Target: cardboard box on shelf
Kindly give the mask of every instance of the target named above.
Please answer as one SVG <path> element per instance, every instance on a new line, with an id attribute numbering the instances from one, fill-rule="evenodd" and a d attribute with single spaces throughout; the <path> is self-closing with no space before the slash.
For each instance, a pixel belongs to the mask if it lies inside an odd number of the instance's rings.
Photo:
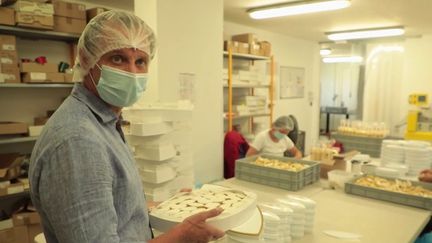
<path id="1" fill-rule="evenodd" d="M 256 35 L 252 33 L 244 33 L 246 34 L 233 35 L 231 38 L 232 41 L 237 41 L 239 42 L 251 44 L 257 41 Z"/>
<path id="2" fill-rule="evenodd" d="M 22 0 L 18 0 L 13 6 L 16 12 L 23 13 L 31 14 L 37 16 L 52 16 L 54 13 L 54 8 L 52 4 L 48 3 L 42 3 L 34 1 Z"/>
<path id="3" fill-rule="evenodd" d="M 47 117 L 35 117 L 34 120 L 34 125 L 38 126 L 39 125 L 45 125 L 49 118 L 50 117 L 45 116 Z"/>
<path id="4" fill-rule="evenodd" d="M 21 155 L 17 153 L 10 153 L 6 154 L 0 154 L 0 181 L 4 181 L 11 180 L 17 178 L 20 174 L 20 167 L 25 157 L 25 156 Z"/>
<path id="5" fill-rule="evenodd" d="M 28 242 L 28 234 L 27 227 L 20 226 L 22 227 L 17 227 L 9 228 L 4 230 L 0 230 L 0 242 L 15 243 L 33 243 L 33 241 Z"/>
<path id="6" fill-rule="evenodd" d="M 13 220 L 11 219 L 6 219 L 4 220 L 0 220 L 0 230 L 10 229 L 13 228 Z"/>
<path id="7" fill-rule="evenodd" d="M 65 73 L 64 76 L 64 82 L 67 83 L 73 83 L 73 74 L 69 73 Z"/>
<path id="8" fill-rule="evenodd" d="M 261 41 L 260 43 L 259 41 L 260 49 L 260 55 L 270 57 L 271 55 L 271 43 L 270 43 L 266 41 Z"/>
<path id="9" fill-rule="evenodd" d="M 245 43 L 239 42 L 238 47 L 238 53 L 248 54 L 249 52 L 249 48 L 250 48 L 248 43 Z"/>
<path id="10" fill-rule="evenodd" d="M 104 8 L 98 7 L 94 8 L 93 8 L 86 10 L 87 18 L 87 22 L 89 21 L 97 15 L 106 11 L 107 11 L 109 10 Z"/>
<path id="11" fill-rule="evenodd" d="M 15 13 L 14 9 L 2 7 L 0 7 L 0 24 L 7 25 L 15 25 Z"/>
<path id="12" fill-rule="evenodd" d="M 23 82 L 28 83 L 63 83 L 64 81 L 64 75 L 63 73 L 53 72 L 52 73 L 48 72 L 47 73 L 43 72 L 27 72 L 29 73 L 24 73 L 23 78 Z"/>
<path id="13" fill-rule="evenodd" d="M 19 69 L 17 65 L 15 64 L 0 64 L 0 83 L 20 83 L 21 81 Z"/>
<path id="14" fill-rule="evenodd" d="M 250 44 L 249 54 L 254 55 L 260 55 L 260 45 L 255 43 L 251 43 L 253 44 Z"/>
<path id="15" fill-rule="evenodd" d="M 16 51 L 4 51 L 0 50 L 0 64 L 17 64 L 18 62 L 18 56 Z"/>
<path id="16" fill-rule="evenodd" d="M 228 51 L 228 48 L 232 48 L 231 49 L 233 53 L 238 53 L 239 43 L 240 42 L 234 41 L 224 41 L 224 51 Z"/>
<path id="17" fill-rule="evenodd" d="M 18 26 L 31 28 L 52 30 L 54 26 L 54 20 L 53 15 L 45 15 L 47 16 L 41 15 L 35 15 L 31 13 L 21 12 L 16 12 L 16 22 Z"/>
<path id="18" fill-rule="evenodd" d="M 27 63 L 21 63 L 20 67 L 20 71 L 24 73 L 31 72 L 37 72 L 54 73 L 58 71 L 58 65 L 53 63 L 49 63 L 41 64 L 34 62 L 31 62 Z"/>
<path id="19" fill-rule="evenodd" d="M 0 121 L 0 135 L 20 134 L 24 134 L 28 132 L 28 125 L 25 123 L 16 122 L 12 122 Z"/>
<path id="20" fill-rule="evenodd" d="M 82 19 L 78 19 L 69 17 L 58 16 L 54 16 L 54 30 L 60 32 L 72 33 L 81 34 L 84 29 L 86 25 L 86 21 Z"/>
<path id="21" fill-rule="evenodd" d="M 6 195 L 19 193 L 24 191 L 24 184 L 20 182 L 16 182 L 18 183 L 13 183 L 9 185 L 6 187 L 0 187 L 0 196 Z"/>
<path id="22" fill-rule="evenodd" d="M 42 231 L 40 216 L 37 212 L 21 212 L 13 215 L 13 220 L 14 228 L 26 228 L 27 234 L 25 234 L 28 243 L 33 243 L 34 241 L 35 236 L 43 232 Z"/>
<path id="23" fill-rule="evenodd" d="M 44 126 L 45 125 L 37 125 L 33 126 L 29 126 L 29 136 L 32 137 L 39 136 L 41 133 Z"/>
<path id="24" fill-rule="evenodd" d="M 5 51 L 16 51 L 16 37 L 13 35 L 0 35 L 0 50 Z"/>
<path id="25" fill-rule="evenodd" d="M 53 2 L 54 8 L 54 15 L 58 16 L 69 17 L 79 19 L 86 20 L 86 6 L 83 4 L 61 1 L 57 0 Z"/>

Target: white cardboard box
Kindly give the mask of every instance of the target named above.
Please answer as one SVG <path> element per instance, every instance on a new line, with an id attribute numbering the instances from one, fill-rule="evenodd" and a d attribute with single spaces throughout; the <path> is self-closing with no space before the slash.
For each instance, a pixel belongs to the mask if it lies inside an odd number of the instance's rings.
<path id="1" fill-rule="evenodd" d="M 140 158 L 147 160 L 162 161 L 174 158 L 176 155 L 176 151 L 173 145 L 174 144 L 163 144 L 165 145 L 135 146 L 135 155 Z"/>

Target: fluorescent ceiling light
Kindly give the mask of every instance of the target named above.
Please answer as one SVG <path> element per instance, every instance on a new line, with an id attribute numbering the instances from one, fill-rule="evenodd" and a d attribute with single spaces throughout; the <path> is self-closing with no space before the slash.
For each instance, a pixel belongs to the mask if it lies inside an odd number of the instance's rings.
<path id="1" fill-rule="evenodd" d="M 363 60 L 364 59 L 360 56 L 339 56 L 337 57 L 326 57 L 321 60 L 325 63 L 361 63 Z"/>
<path id="2" fill-rule="evenodd" d="M 279 4 L 265 7 L 256 8 L 248 10 L 249 16 L 254 19 L 261 19 L 277 17 L 296 15 L 317 12 L 328 11 L 340 9 L 348 7 L 351 4 L 349 0 L 327 0 L 323 1 L 304 1 L 292 3 Z"/>
<path id="3" fill-rule="evenodd" d="M 345 40 L 359 39 L 376 38 L 382 37 L 399 36 L 404 34 L 405 32 L 403 27 L 392 27 L 390 28 L 373 29 L 357 30 L 340 32 L 330 33 L 326 33 L 328 38 L 329 39 L 334 41 Z"/>
<path id="4" fill-rule="evenodd" d="M 327 48 L 322 49 L 320 51 L 320 55 L 324 56 L 329 55 L 332 53 L 331 49 Z"/>

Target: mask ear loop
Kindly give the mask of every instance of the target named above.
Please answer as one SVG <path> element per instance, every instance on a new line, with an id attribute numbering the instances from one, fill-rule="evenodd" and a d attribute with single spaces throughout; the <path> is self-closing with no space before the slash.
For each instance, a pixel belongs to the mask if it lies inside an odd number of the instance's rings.
<path id="1" fill-rule="evenodd" d="M 95 88 L 97 91 L 97 85 L 96 85 L 93 77 L 90 71 L 89 73 L 90 77 Z M 101 67 L 96 63 L 95 65 L 102 71 Z"/>

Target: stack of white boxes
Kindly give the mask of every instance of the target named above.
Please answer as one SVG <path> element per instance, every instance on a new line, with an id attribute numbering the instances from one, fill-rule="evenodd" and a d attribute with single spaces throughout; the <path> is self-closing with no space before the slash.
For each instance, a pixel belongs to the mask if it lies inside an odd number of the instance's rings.
<path id="1" fill-rule="evenodd" d="M 188 109 L 180 109 L 167 104 L 160 104 L 138 109 L 129 109 L 124 111 L 123 115 L 125 120 L 130 121 L 130 127 L 129 131 L 125 131 L 126 138 L 134 153 L 138 168 L 142 181 L 147 200 L 154 201 L 163 201 L 170 198 L 182 188 L 193 188 L 194 181 L 193 164 L 193 157 L 191 147 L 191 132 L 192 110 Z"/>

